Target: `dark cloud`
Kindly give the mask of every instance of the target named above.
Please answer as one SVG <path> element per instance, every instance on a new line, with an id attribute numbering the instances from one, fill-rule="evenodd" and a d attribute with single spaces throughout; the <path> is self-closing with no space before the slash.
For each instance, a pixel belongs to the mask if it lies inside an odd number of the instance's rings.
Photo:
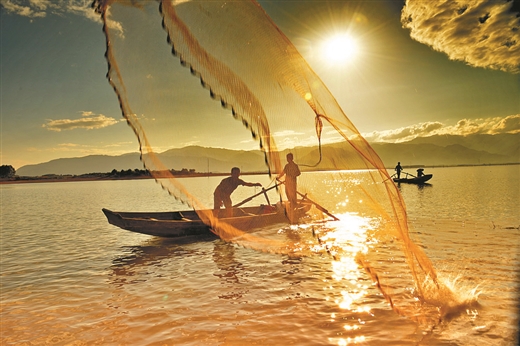
<path id="1" fill-rule="evenodd" d="M 448 55 L 450 59 L 463 61 L 472 66 L 497 69 L 514 73 L 520 73 L 520 17 L 517 9 L 513 7 L 515 1 L 479 0 L 462 1 L 450 0 L 437 0 L 433 1 L 415 0 L 407 0 L 401 14 L 401 20 L 404 27 L 410 29 L 412 38 Z"/>

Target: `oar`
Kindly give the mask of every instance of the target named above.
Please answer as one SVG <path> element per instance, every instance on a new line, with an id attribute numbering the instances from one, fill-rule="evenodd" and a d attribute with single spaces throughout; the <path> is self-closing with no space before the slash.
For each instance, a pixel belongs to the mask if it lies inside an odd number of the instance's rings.
<path id="1" fill-rule="evenodd" d="M 401 172 L 404 173 L 408 176 L 409 175 L 415 178 L 418 178 L 416 176 L 407 172 Z"/>
<path id="2" fill-rule="evenodd" d="M 297 191 L 296 191 L 302 198 L 303 201 L 305 199 L 316 206 L 318 210 L 322 211 L 322 212 L 331 217 L 336 221 L 339 221 L 339 218 L 338 218 L 332 214 L 326 209 L 317 203 L 311 200 L 305 195 Z"/>
<path id="3" fill-rule="evenodd" d="M 316 206 L 318 210 L 322 211 L 322 212 L 331 217 L 336 221 L 339 221 L 339 218 L 338 218 L 332 214 L 326 209 L 317 203 L 309 199 L 305 193 L 305 195 L 301 193 L 298 191 L 295 192 L 300 195 L 302 198 L 302 200 L 307 199 L 308 201 Z M 282 181 L 278 180 L 281 184 L 285 184 L 285 181 Z"/>
<path id="4" fill-rule="evenodd" d="M 254 198 L 258 196 L 263 194 L 265 195 L 268 202 L 269 204 L 269 198 L 268 200 L 266 192 L 275 188 L 281 184 L 276 184 L 271 187 L 266 189 L 262 188 L 262 191 L 252 196 L 233 206 L 233 208 L 237 208 L 250 201 Z"/>
<path id="5" fill-rule="evenodd" d="M 383 181 L 383 183 L 392 178 L 397 174 L 395 173 L 388 178 Z"/>
<path id="6" fill-rule="evenodd" d="M 269 198 L 267 194 L 267 190 L 266 189 L 262 187 L 262 191 L 266 199 L 267 203 L 267 205 L 271 206 L 269 205 L 271 205 Z"/>

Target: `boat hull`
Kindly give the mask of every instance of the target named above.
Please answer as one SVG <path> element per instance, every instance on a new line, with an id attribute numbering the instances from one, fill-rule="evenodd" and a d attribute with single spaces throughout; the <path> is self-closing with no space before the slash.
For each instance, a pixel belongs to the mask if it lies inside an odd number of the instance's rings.
<path id="1" fill-rule="evenodd" d="M 431 174 L 427 174 L 420 177 L 406 178 L 399 178 L 401 179 L 394 178 L 393 181 L 397 183 L 404 183 L 419 184 L 423 184 L 427 181 L 431 179 L 433 175 Z"/>
<path id="2" fill-rule="evenodd" d="M 179 237 L 208 234 L 212 233 L 211 228 L 202 221 L 195 211 L 151 212 L 116 212 L 103 208 L 102 210 L 110 224 L 129 231 L 155 236 L 164 237 Z M 233 208 L 233 217 L 220 217 L 219 221 L 227 224 L 242 230 L 247 230 L 265 227 L 276 224 L 286 224 L 293 223 L 285 213 L 284 210 L 278 210 L 274 207 L 270 206 L 259 206 L 255 207 Z M 298 218 L 306 213 L 310 207 L 310 206 L 304 206 L 297 211 L 295 216 Z M 222 215 L 225 210 L 220 210 Z"/>

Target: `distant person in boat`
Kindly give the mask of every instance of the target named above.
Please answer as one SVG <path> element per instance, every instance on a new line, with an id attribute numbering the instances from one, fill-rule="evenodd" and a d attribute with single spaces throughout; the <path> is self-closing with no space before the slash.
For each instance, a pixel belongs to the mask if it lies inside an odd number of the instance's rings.
<path id="1" fill-rule="evenodd" d="M 301 175 L 300 170 L 298 166 L 294 161 L 293 154 L 289 152 L 286 157 L 287 163 L 284 168 L 277 178 L 279 181 L 285 174 L 285 190 L 288 200 L 290 204 L 291 208 L 296 208 L 297 204 L 297 177 Z"/>
<path id="2" fill-rule="evenodd" d="M 420 168 L 418 169 L 417 170 L 417 177 L 421 177 L 424 176 L 424 169 Z"/>
<path id="3" fill-rule="evenodd" d="M 225 213 L 226 217 L 232 217 L 232 206 L 231 195 L 234 191 L 239 185 L 251 187 L 256 186 L 263 186 L 259 183 L 252 183 L 246 182 L 239 178 L 240 173 L 240 169 L 237 167 L 233 167 L 231 171 L 231 176 L 222 180 L 215 190 L 214 193 L 214 215 L 217 216 L 219 210 L 222 205 L 224 205 L 226 209 Z"/>
<path id="4" fill-rule="evenodd" d="M 397 175 L 397 179 L 400 179 L 400 175 L 402 170 L 403 170 L 402 165 L 401 167 L 400 162 L 398 162 L 397 167 L 396 165 L 395 170 Z"/>

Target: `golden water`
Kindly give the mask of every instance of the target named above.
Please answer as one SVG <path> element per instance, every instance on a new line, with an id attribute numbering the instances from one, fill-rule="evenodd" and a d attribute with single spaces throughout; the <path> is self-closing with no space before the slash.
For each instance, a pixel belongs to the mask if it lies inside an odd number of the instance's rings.
<path id="1" fill-rule="evenodd" d="M 166 240 L 127 232 L 109 225 L 101 212 L 103 207 L 115 210 L 164 210 L 185 208 L 163 192 L 152 180 L 1 185 L 1 344 L 74 345 L 91 344 L 108 345 L 281 345 L 513 345 L 518 333 L 518 288 L 520 235 L 518 166 L 435 168 L 431 186 L 402 185 L 400 189 L 407 203 L 413 234 L 434 264 L 440 279 L 452 288 L 459 298 L 478 301 L 450 312 L 436 324 L 420 324 L 393 311 L 380 291 L 355 258 L 371 244 L 367 234 L 373 225 L 357 215 L 340 214 L 341 222 L 315 226 L 306 226 L 264 230 L 262 235 L 292 241 L 308 248 L 319 241 L 342 245 L 341 249 L 331 246 L 331 254 L 319 247 L 312 255 L 296 257 L 261 252 L 220 241 L 213 237 L 179 240 Z M 406 266 L 399 262 L 399 252 L 389 244 L 383 257 L 397 287 L 401 286 Z M 218 178 L 188 178 L 184 183 L 208 198 Z M 252 190 L 238 189 L 233 197 L 238 200 L 249 195 Z M 401 295 L 413 297 L 413 287 L 407 287 Z"/>

